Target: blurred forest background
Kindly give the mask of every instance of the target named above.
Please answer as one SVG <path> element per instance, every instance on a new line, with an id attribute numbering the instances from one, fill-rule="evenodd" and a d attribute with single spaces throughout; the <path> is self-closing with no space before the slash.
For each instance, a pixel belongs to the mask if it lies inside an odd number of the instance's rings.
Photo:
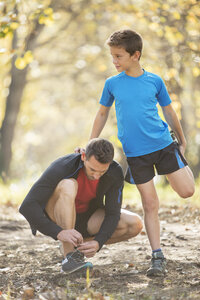
<path id="1" fill-rule="evenodd" d="M 200 4 L 198 0 L 114 0 L 8 0 L 0 2 L 0 153 L 1 188 L 6 181 L 19 183 L 11 186 L 14 192 L 29 179 L 33 182 L 44 169 L 57 157 L 73 152 L 76 146 L 85 146 L 88 140 L 92 124 L 99 105 L 98 103 L 106 78 L 116 74 L 109 52 L 105 45 L 105 41 L 113 31 L 125 28 L 130 28 L 140 33 L 144 41 L 144 49 L 141 61 L 142 66 L 148 71 L 156 73 L 164 79 L 173 102 L 174 107 L 180 118 L 188 143 L 186 156 L 197 180 L 200 172 Z M 116 145 L 116 159 L 124 165 L 124 159 L 120 144 L 117 139 L 117 131 L 114 107 L 108 122 L 101 136 L 108 138 Z"/>

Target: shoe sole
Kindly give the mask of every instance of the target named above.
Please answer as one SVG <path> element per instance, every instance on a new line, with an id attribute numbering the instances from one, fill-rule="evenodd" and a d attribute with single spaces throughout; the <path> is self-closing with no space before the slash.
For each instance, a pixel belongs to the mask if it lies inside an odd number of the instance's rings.
<path id="1" fill-rule="evenodd" d="M 147 272 L 147 274 L 145 274 L 149 277 L 162 277 L 166 275 L 166 272 L 155 271 L 155 270 L 151 272 Z"/>
<path id="2" fill-rule="evenodd" d="M 94 268 L 93 267 L 92 263 L 88 262 L 87 263 L 79 267 L 78 267 L 75 269 L 68 271 L 63 270 L 63 269 L 62 267 L 62 271 L 66 273 L 67 274 L 69 274 L 80 271 L 85 270 L 88 268 L 89 268 L 90 270 Z"/>

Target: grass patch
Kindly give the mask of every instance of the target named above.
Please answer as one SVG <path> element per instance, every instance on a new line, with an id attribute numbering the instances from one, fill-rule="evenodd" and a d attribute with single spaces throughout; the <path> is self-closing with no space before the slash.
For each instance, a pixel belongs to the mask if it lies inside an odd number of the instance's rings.
<path id="1" fill-rule="evenodd" d="M 155 180 L 155 184 L 160 203 L 160 205 L 176 205 L 178 206 L 190 204 L 195 206 L 200 207 L 199 194 L 200 196 L 200 177 L 196 180 L 195 185 L 195 192 L 193 196 L 189 198 L 185 199 L 181 198 L 172 188 L 168 183 L 164 183 L 163 181 L 163 177 L 162 177 Z M 125 185 L 123 193 L 123 205 L 135 205 L 133 206 L 141 205 L 141 199 L 140 194 L 137 189 L 136 186 L 131 184 L 125 183 Z"/>
<path id="2" fill-rule="evenodd" d="M 0 182 L 0 189 L 1 193 L 0 202 L 1 205 L 14 206 L 16 207 L 20 205 L 28 192 L 31 186 L 31 183 L 27 181 L 18 181 L 14 180 L 12 181 L 6 183 L 6 184 L 1 181 Z"/>
<path id="3" fill-rule="evenodd" d="M 0 181 L 0 189 L 1 193 L 0 204 L 14 206 L 19 206 L 22 202 L 28 192 L 33 184 L 35 180 L 27 179 L 26 180 L 20 181 L 14 180 L 6 183 L 6 184 Z M 195 193 L 191 198 L 183 199 L 176 194 L 173 190 L 169 184 L 165 184 L 160 180 L 156 180 L 155 184 L 159 199 L 161 204 L 168 205 L 184 205 L 188 204 L 200 207 L 199 194 L 200 196 L 200 177 L 196 181 L 196 189 Z M 132 206 L 141 206 L 141 200 L 140 195 L 135 185 L 125 183 L 123 194 L 123 206 L 129 205 Z"/>

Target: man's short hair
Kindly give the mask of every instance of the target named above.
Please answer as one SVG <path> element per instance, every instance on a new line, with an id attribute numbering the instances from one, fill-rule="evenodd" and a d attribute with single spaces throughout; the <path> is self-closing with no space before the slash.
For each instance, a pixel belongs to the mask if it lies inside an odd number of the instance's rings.
<path id="1" fill-rule="evenodd" d="M 110 163 L 113 161 L 114 153 L 114 148 L 112 144 L 112 143 L 105 139 L 101 138 L 95 138 L 91 140 L 90 141 L 86 147 L 86 153 L 85 151 L 86 156 L 86 160 L 89 160 L 91 156 L 94 156 L 97 161 L 103 164 Z"/>
<path id="2" fill-rule="evenodd" d="M 115 32 L 111 35 L 107 41 L 107 44 L 110 46 L 120 47 L 125 49 L 131 56 L 137 51 L 139 51 L 141 54 L 143 45 L 142 38 L 139 34 L 132 30 L 128 29 L 125 30 L 120 30 Z"/>

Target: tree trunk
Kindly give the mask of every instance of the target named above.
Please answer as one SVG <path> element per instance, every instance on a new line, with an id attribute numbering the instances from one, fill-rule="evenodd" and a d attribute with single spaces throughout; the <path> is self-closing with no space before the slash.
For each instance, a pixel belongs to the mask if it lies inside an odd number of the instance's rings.
<path id="1" fill-rule="evenodd" d="M 10 168 L 10 164 L 12 157 L 12 143 L 14 135 L 14 132 L 16 124 L 22 98 L 24 88 L 26 84 L 26 78 L 28 67 L 22 70 L 18 70 L 15 66 L 16 55 L 12 60 L 12 64 L 10 73 L 11 79 L 11 84 L 9 88 L 9 94 L 6 101 L 6 107 L 4 119 L 2 123 L 2 126 L 0 130 L 0 173 L 1 177 L 5 180 L 9 175 Z M 26 43 L 26 47 L 25 51 L 34 49 L 36 37 L 38 36 L 39 30 L 41 30 L 43 26 L 42 26 L 37 23 L 35 27 L 31 33 L 27 38 Z M 17 33 L 15 32 L 13 37 L 13 41 L 12 46 L 14 50 L 16 48 L 17 40 Z"/>

